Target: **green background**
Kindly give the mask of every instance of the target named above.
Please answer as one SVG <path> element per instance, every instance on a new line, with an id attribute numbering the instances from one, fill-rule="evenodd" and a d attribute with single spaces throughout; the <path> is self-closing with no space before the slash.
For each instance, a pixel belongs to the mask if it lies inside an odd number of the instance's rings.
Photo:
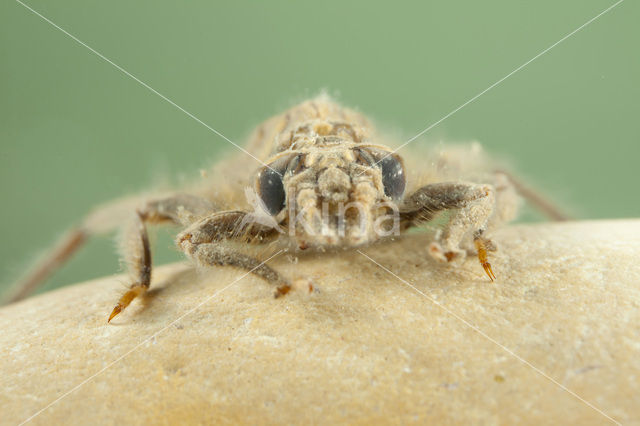
<path id="1" fill-rule="evenodd" d="M 381 126 L 410 138 L 614 3 L 606 0 L 554 1 L 324 2 L 176 2 L 162 1 L 30 0 L 30 6 L 231 139 L 241 143 L 254 124 L 325 88 L 342 102 L 367 112 Z M 0 2 L 0 197 L 2 204 L 0 259 L 0 290 L 10 284 L 32 260 L 95 204 L 165 182 L 203 167 L 235 148 L 13 0 Z M 434 128 L 414 144 L 476 140 L 542 188 L 581 219 L 639 217 L 638 178 L 640 99 L 640 4 L 627 0 Z M 45 289 L 116 272 L 120 269 L 111 238 L 97 238 L 47 283 Z M 159 263 L 178 258 L 167 233 L 156 243 Z M 536 215 L 526 214 L 523 220 L 537 220 Z"/>

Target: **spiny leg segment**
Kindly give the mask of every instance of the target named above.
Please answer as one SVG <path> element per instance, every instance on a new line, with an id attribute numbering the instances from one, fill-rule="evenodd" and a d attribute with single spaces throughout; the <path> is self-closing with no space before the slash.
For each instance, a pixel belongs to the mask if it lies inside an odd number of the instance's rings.
<path id="1" fill-rule="evenodd" d="M 201 265 L 206 266 L 232 266 L 239 267 L 278 285 L 276 296 L 286 294 L 290 288 L 289 282 L 273 269 L 255 258 L 236 251 L 223 244 L 228 241 L 237 241 L 251 243 L 263 243 L 278 235 L 276 230 L 250 221 L 245 221 L 248 213 L 241 211 L 229 211 L 213 213 L 206 216 L 198 214 L 189 215 L 187 220 L 181 220 L 166 211 L 162 214 L 157 213 L 161 210 L 157 206 L 152 211 L 138 214 L 137 233 L 131 233 L 130 267 L 134 277 L 133 283 L 130 288 L 119 300 L 109 317 L 109 321 L 121 312 L 137 297 L 145 292 L 149 287 L 151 275 L 151 255 L 144 221 L 168 219 L 191 225 L 178 235 L 176 242 L 179 248 Z M 168 203 L 162 203 L 165 208 Z"/>
<path id="2" fill-rule="evenodd" d="M 170 223 L 186 225 L 198 219 L 209 212 L 214 207 L 206 200 L 198 197 L 185 194 L 177 194 L 170 197 L 151 201 L 147 203 L 143 209 L 137 211 L 129 227 L 124 229 L 123 236 L 123 244 L 124 254 L 133 282 L 128 290 L 121 297 L 113 309 L 108 319 L 108 323 L 120 313 L 137 297 L 144 293 L 149 288 L 151 279 L 152 263 L 151 253 L 147 230 L 144 223 Z"/>
<path id="3" fill-rule="evenodd" d="M 438 213 L 447 210 L 453 211 L 448 224 L 443 231 L 436 234 L 436 240 L 429 247 L 429 254 L 437 260 L 443 262 L 460 263 L 466 256 L 466 251 L 459 246 L 468 234 L 472 232 L 474 243 L 480 263 L 491 281 L 495 280 L 495 276 L 488 261 L 487 252 L 492 246 L 491 241 L 482 236 L 495 206 L 495 191 L 493 185 L 458 182 L 446 182 L 426 185 L 407 197 L 400 209 L 403 228 L 417 225 L 430 220 Z"/>
<path id="4" fill-rule="evenodd" d="M 235 266 L 252 272 L 270 282 L 278 285 L 275 296 L 278 297 L 288 293 L 291 287 L 288 281 L 275 270 L 251 256 L 238 252 L 227 246 L 220 244 L 227 240 L 250 243 L 263 243 L 274 240 L 278 234 L 277 230 L 257 223 L 246 220 L 248 213 L 241 211 L 226 211 L 212 214 L 193 224 L 178 235 L 176 242 L 179 247 L 199 264 L 204 266 L 225 265 Z"/>
<path id="5" fill-rule="evenodd" d="M 490 241 L 482 237 L 481 233 L 477 233 L 474 239 L 474 244 L 476 248 L 478 258 L 482 266 L 486 273 L 493 282 L 496 278 L 492 270 L 491 265 L 488 261 L 487 251 L 490 244 Z"/>
<path id="6" fill-rule="evenodd" d="M 213 210 L 211 203 L 202 198 L 186 194 L 177 194 L 168 196 L 155 198 L 145 204 L 143 197 L 136 196 L 113 200 L 96 208 L 87 215 L 81 224 L 68 231 L 40 260 L 27 270 L 27 274 L 18 282 L 11 294 L 3 298 L 2 303 L 11 303 L 24 299 L 37 290 L 48 278 L 77 252 L 89 238 L 95 235 L 111 232 L 121 227 L 125 223 L 130 222 L 131 213 L 138 209 L 149 214 L 149 220 L 155 222 L 189 223 Z"/>
<path id="7" fill-rule="evenodd" d="M 135 222 L 137 235 L 134 235 L 128 248 L 131 250 L 128 254 L 129 258 L 128 261 L 132 274 L 136 276 L 128 291 L 123 294 L 113 309 L 108 319 L 108 323 L 117 315 L 121 312 L 137 297 L 146 291 L 150 285 L 152 265 L 151 264 L 151 255 L 147 231 L 143 222 L 146 217 L 141 213 L 137 211 L 137 218 Z"/>
<path id="8" fill-rule="evenodd" d="M 13 302 L 28 296 L 80 248 L 87 239 L 93 235 L 112 231 L 127 223 L 122 236 L 125 252 L 124 257 L 132 276 L 132 285 L 120 298 L 109 316 L 108 322 L 125 309 L 137 297 L 144 293 L 150 286 L 152 266 L 152 260 L 146 225 L 150 223 L 164 224 L 171 223 L 184 226 L 193 225 L 178 238 L 178 245 L 189 255 L 204 265 L 232 265 L 251 271 L 257 275 L 278 284 L 276 296 L 286 294 L 290 288 L 288 281 L 275 271 L 254 258 L 221 246 L 224 240 L 234 240 L 255 243 L 267 242 L 278 234 L 277 230 L 246 221 L 247 212 L 223 212 L 211 214 L 217 208 L 207 199 L 187 194 L 174 194 L 164 197 L 159 197 L 147 202 L 138 197 L 116 200 L 98 208 L 88 215 L 80 226 L 69 231 L 47 256 L 20 282 L 12 296 L 6 300 Z M 184 238 L 190 231 L 192 236 Z"/>

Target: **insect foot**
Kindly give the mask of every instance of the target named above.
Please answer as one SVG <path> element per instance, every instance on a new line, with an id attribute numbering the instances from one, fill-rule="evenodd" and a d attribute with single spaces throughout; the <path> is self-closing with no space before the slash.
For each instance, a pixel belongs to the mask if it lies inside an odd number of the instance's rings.
<path id="1" fill-rule="evenodd" d="M 491 241 L 481 236 L 481 233 L 478 233 L 474 239 L 474 243 L 476 247 L 477 251 L 478 258 L 481 264 L 487 275 L 488 275 L 492 282 L 496 279 L 495 275 L 492 270 L 490 263 L 488 261 L 487 251 L 489 247 L 494 247 Z"/>
<path id="2" fill-rule="evenodd" d="M 468 247 L 467 236 L 472 232 L 474 245 L 476 249 L 480 263 L 489 277 L 493 281 L 495 276 L 487 259 L 487 251 L 494 247 L 490 241 L 482 236 L 495 209 L 496 196 L 494 186 L 486 184 L 477 184 L 460 182 L 456 183 L 433 184 L 423 187 L 412 196 L 410 202 L 420 205 L 427 210 L 434 210 L 438 207 L 445 206 L 450 209 L 454 210 L 447 226 L 436 234 L 435 241 L 429 245 L 428 252 L 435 259 L 441 262 L 449 263 L 455 266 L 460 266 L 466 257 L 467 251 L 463 249 Z"/>
<path id="3" fill-rule="evenodd" d="M 113 309 L 109 317 L 107 322 L 110 322 L 113 318 L 119 314 L 137 297 L 141 294 L 145 292 L 148 286 L 146 286 L 139 284 L 134 284 L 119 300 Z"/>
<path id="4" fill-rule="evenodd" d="M 467 255 L 466 251 L 459 249 L 450 248 L 446 250 L 442 247 L 440 243 L 436 242 L 432 242 L 429 246 L 428 250 L 431 257 L 440 262 L 446 263 L 450 263 L 455 266 L 458 266 L 462 264 Z"/>

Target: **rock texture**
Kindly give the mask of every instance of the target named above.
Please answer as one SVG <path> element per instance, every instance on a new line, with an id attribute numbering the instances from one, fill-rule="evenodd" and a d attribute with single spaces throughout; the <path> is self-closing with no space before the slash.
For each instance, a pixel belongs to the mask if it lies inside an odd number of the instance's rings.
<path id="1" fill-rule="evenodd" d="M 420 234 L 363 249 L 364 253 L 416 288 L 412 288 L 357 252 L 302 256 L 295 262 L 284 254 L 269 263 L 287 275 L 299 278 L 297 288 L 285 297 L 274 300 L 270 284 L 249 275 L 230 285 L 244 273 L 234 268 L 214 268 L 200 274 L 184 263 L 157 268 L 150 294 L 107 325 L 106 318 L 123 288 L 122 277 L 111 277 L 58 290 L 0 309 L 0 381 L 0 424 L 14 424 L 30 419 L 30 424 L 205 424 L 315 423 L 568 424 L 640 423 L 640 220 L 511 226 L 494 235 L 501 249 L 491 258 L 498 281 L 490 283 L 476 260 L 470 259 L 458 270 L 434 263 L 425 252 L 429 235 Z M 315 288 L 310 294 L 307 281 Z"/>

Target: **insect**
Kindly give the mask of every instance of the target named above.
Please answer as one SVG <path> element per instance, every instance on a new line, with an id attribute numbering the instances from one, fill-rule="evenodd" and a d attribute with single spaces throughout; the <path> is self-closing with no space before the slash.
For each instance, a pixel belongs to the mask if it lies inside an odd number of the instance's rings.
<path id="1" fill-rule="evenodd" d="M 125 261 L 129 266 L 131 281 L 128 290 L 120 297 L 108 318 L 109 322 L 150 287 L 152 268 L 151 251 L 146 226 L 155 223 L 173 224 L 182 227 L 176 238 L 177 247 L 201 266 L 229 265 L 247 270 L 276 285 L 276 297 L 286 294 L 291 288 L 290 281 L 277 271 L 242 250 L 243 245 L 277 244 L 293 250 L 358 247 L 398 235 L 410 228 L 419 226 L 446 212 L 449 220 L 425 246 L 426 253 L 438 261 L 458 267 L 469 254 L 474 254 L 491 281 L 496 279 L 487 255 L 496 248 L 489 236 L 492 230 L 515 217 L 518 206 L 517 190 L 556 220 L 564 217 L 550 205 L 503 172 L 499 172 L 477 144 L 442 149 L 404 159 L 383 143 L 366 116 L 337 104 L 325 94 L 298 105 L 258 126 L 248 141 L 247 152 L 262 163 L 249 164 L 245 152 L 221 162 L 194 184 L 175 192 L 113 202 L 97 209 L 76 229 L 71 230 L 49 257 L 36 267 L 19 288 L 14 300 L 24 297 L 82 245 L 88 236 L 121 227 Z"/>

